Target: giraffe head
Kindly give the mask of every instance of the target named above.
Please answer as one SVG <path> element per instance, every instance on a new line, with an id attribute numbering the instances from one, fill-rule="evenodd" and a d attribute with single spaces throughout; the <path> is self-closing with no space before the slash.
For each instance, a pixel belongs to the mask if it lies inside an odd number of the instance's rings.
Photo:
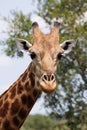
<path id="1" fill-rule="evenodd" d="M 59 44 L 59 24 L 58 22 L 54 22 L 54 25 L 50 33 L 48 34 L 43 34 L 41 31 L 37 22 L 35 22 L 32 24 L 33 32 L 33 45 L 31 44 L 27 41 L 23 39 L 17 39 L 17 44 L 24 50 L 30 53 L 31 58 L 33 61 L 34 70 L 36 78 L 35 77 L 36 82 L 35 80 L 36 84 L 38 81 L 41 90 L 42 90 L 47 93 L 49 93 L 54 91 L 57 85 L 56 80 L 56 73 L 58 62 L 62 56 L 64 56 L 70 52 L 75 45 L 76 42 L 73 40 L 67 40 L 61 44 Z"/>

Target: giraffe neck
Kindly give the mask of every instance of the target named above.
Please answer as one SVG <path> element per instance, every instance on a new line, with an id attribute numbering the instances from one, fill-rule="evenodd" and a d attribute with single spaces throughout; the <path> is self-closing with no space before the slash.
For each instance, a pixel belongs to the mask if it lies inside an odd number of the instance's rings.
<path id="1" fill-rule="evenodd" d="M 22 125 L 26 118 L 33 106 L 41 92 L 35 85 L 35 79 L 34 70 L 32 70 L 33 64 L 32 62 L 23 74 L 22 74 L 16 82 L 14 82 L 12 86 L 0 96 L 0 130 L 19 130 L 19 129 Z"/>

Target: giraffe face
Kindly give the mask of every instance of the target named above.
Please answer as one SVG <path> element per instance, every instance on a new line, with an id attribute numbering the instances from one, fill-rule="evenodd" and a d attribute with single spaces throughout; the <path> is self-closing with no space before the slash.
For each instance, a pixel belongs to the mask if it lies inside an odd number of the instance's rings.
<path id="1" fill-rule="evenodd" d="M 73 40 L 68 40 L 64 42 L 65 43 L 59 45 L 58 42 L 59 42 L 58 39 L 58 33 L 57 24 L 55 24 L 55 26 L 51 33 L 49 35 L 45 35 L 41 32 L 40 31 L 38 27 L 37 23 L 34 23 L 34 30 L 33 28 L 34 34 L 34 42 L 32 46 L 30 45 L 32 44 L 28 43 L 29 42 L 23 39 L 17 39 L 18 46 L 19 45 L 20 45 L 22 49 L 26 50 L 30 54 L 31 58 L 33 61 L 34 71 L 36 72 L 34 72 L 36 77 L 35 79 L 36 81 L 34 82 L 39 83 L 40 89 L 42 89 L 44 92 L 49 93 L 53 92 L 55 89 L 57 85 L 56 80 L 56 73 L 58 62 L 59 61 L 61 57 L 70 52 L 72 48 L 75 44 L 74 45 L 75 41 Z"/>
<path id="2" fill-rule="evenodd" d="M 64 53 L 63 52 L 63 49 L 62 48 L 57 46 L 55 47 L 52 46 L 54 45 L 51 45 L 45 41 L 43 41 L 45 42 L 40 45 L 42 46 L 38 45 L 40 46 L 33 45 L 29 50 L 31 58 L 33 61 L 33 63 L 35 67 L 35 72 L 40 85 L 43 91 L 44 90 L 46 92 L 50 92 L 54 91 L 57 85 L 56 84 L 56 73 L 59 57 L 60 59 L 60 54 Z"/>

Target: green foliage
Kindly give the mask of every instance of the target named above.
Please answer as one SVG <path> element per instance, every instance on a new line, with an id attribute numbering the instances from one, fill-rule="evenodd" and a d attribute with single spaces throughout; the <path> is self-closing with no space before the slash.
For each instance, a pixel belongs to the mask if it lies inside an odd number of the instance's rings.
<path id="1" fill-rule="evenodd" d="M 22 127 L 21 130 L 29 130 L 27 129 L 32 130 L 69 130 L 66 125 L 66 123 L 65 125 L 66 121 L 62 121 L 58 122 L 57 120 L 52 120 L 49 116 L 37 115 L 31 115 L 33 116 L 29 116 Z"/>
<path id="2" fill-rule="evenodd" d="M 20 12 L 12 11 L 11 14 L 10 18 L 6 18 L 5 16 L 4 20 L 8 23 L 8 26 L 9 30 L 7 30 L 8 38 L 5 42 L 4 40 L 5 51 L 7 55 L 12 57 L 17 56 L 21 57 L 22 55 L 23 57 L 23 53 L 19 51 L 18 50 L 17 46 L 16 45 L 16 38 L 24 38 L 29 41 L 31 41 L 31 26 L 30 15 L 25 16 L 22 12 Z"/>

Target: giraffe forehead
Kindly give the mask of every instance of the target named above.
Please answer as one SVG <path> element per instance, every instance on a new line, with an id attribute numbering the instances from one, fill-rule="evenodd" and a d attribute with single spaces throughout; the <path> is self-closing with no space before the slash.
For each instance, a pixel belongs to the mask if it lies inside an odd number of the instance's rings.
<path id="1" fill-rule="evenodd" d="M 38 38 L 39 40 L 38 39 L 39 42 L 35 44 L 42 45 L 44 45 L 49 46 L 49 45 L 53 46 L 56 44 L 56 45 L 59 43 L 55 44 L 57 43 L 55 42 L 58 41 L 57 38 L 58 37 L 52 38 L 53 37 L 48 34 L 44 34 L 42 37 Z"/>
<path id="2" fill-rule="evenodd" d="M 42 57 L 46 56 L 47 57 L 54 55 L 59 52 L 57 51 L 59 50 L 57 45 L 56 47 L 55 47 L 49 44 L 49 43 L 47 44 L 43 44 L 39 46 L 34 46 L 32 50 L 32 51 L 37 52 L 35 53 Z"/>
<path id="3" fill-rule="evenodd" d="M 37 42 L 33 44 L 33 49 L 38 51 L 41 52 L 47 52 L 45 51 L 51 52 L 55 52 L 55 51 L 59 49 L 57 48 L 60 48 L 59 44 L 55 44 L 55 41 L 51 40 L 50 37 L 48 37 L 47 35 L 45 36 L 44 37 L 40 39 L 39 43 L 37 43 Z"/>

